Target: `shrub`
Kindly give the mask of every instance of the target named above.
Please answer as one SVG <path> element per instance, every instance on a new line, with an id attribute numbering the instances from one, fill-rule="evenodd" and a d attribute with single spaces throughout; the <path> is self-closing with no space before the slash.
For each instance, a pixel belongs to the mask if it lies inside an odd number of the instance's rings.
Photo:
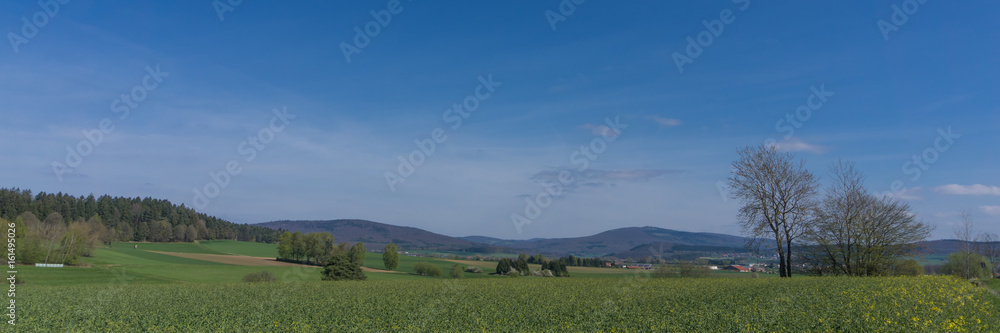
<path id="1" fill-rule="evenodd" d="M 507 275 L 512 269 L 512 262 L 511 260 L 507 258 L 502 258 L 504 259 L 500 259 L 497 265 L 496 270 L 496 274 L 501 275 Z"/>
<path id="2" fill-rule="evenodd" d="M 460 265 L 456 264 L 451 267 L 450 274 L 449 274 L 451 278 L 462 278 L 464 275 L 464 271 Z"/>
<path id="3" fill-rule="evenodd" d="M 483 271 L 480 267 L 472 266 L 467 266 L 464 271 L 470 273 L 482 273 Z"/>
<path id="4" fill-rule="evenodd" d="M 421 275 L 429 276 L 434 277 L 438 277 L 442 275 L 442 269 L 439 267 L 428 262 L 419 262 L 414 265 L 414 273 Z"/>
<path id="5" fill-rule="evenodd" d="M 246 282 L 270 282 L 275 281 L 275 276 L 269 271 L 262 271 L 260 272 L 250 273 L 244 276 L 243 281 Z"/>
<path id="6" fill-rule="evenodd" d="M 655 271 L 653 276 L 659 278 L 672 278 L 679 277 L 680 275 L 676 265 L 665 263 L 659 266 Z"/>
<path id="7" fill-rule="evenodd" d="M 892 275 L 897 276 L 919 276 L 924 274 L 924 267 L 917 262 L 916 260 L 912 259 L 907 259 L 909 260 L 904 260 L 897 263 L 894 266 L 892 270 Z"/>
<path id="8" fill-rule="evenodd" d="M 942 274 L 952 275 L 968 279 L 986 279 L 992 277 L 992 266 L 984 257 L 978 254 L 969 252 L 957 252 L 949 255 L 946 263 L 940 269 Z"/>
<path id="9" fill-rule="evenodd" d="M 706 268 L 702 267 L 695 266 L 692 262 L 685 261 L 680 263 L 680 269 L 679 267 L 680 276 L 683 277 L 702 278 L 710 276 L 710 270 Z"/>
<path id="10" fill-rule="evenodd" d="M 322 273 L 322 280 L 329 280 L 338 281 L 345 280 L 366 280 L 366 276 L 363 272 L 358 264 L 354 263 L 344 255 L 334 255 L 329 260 Z"/>

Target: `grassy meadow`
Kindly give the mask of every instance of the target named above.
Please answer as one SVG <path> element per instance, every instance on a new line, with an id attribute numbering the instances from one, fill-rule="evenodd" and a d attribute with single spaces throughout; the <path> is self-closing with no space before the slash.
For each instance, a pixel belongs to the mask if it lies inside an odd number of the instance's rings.
<path id="1" fill-rule="evenodd" d="M 54 331 L 247 332 L 288 331 L 317 332 L 364 331 L 426 331 L 430 332 L 473 331 L 584 331 L 625 332 L 662 331 L 691 332 L 805 332 L 848 331 L 853 332 L 988 331 L 1000 326 L 997 304 L 1000 300 L 984 289 L 950 277 L 886 278 L 802 278 L 790 279 L 666 279 L 624 278 L 619 280 L 518 278 L 476 279 L 424 279 L 413 281 L 389 281 L 237 283 L 172 285 L 152 284 L 139 287 L 122 284 L 23 287 L 20 327 L 36 327 Z"/>
<path id="2" fill-rule="evenodd" d="M 19 266 L 18 307 L 18 331 L 119 331 L 180 332 L 203 331 L 229 332 L 240 331 L 597 331 L 620 332 L 659 331 L 762 331 L 785 332 L 822 331 L 985 331 L 1000 326 L 1000 298 L 994 292 L 951 277 L 885 278 L 813 278 L 775 279 L 767 273 L 754 280 L 749 273 L 714 271 L 709 279 L 654 279 L 650 271 L 609 268 L 569 267 L 571 278 L 503 277 L 492 275 L 496 262 L 449 260 L 402 256 L 396 272 L 366 271 L 367 281 L 338 282 L 320 281 L 320 268 L 274 262 L 275 245 L 228 241 L 193 243 L 118 243 L 98 250 L 79 267 L 49 268 Z M 433 278 L 410 273 L 416 263 L 423 260 L 441 268 L 445 277 Z M 240 282 L 246 274 L 264 270 L 272 272 L 278 281 L 265 283 Z M 483 274 L 463 273 L 463 279 L 446 278 L 448 270 L 454 265 L 481 267 Z M 380 253 L 367 253 L 365 267 L 384 271 Z M 989 282 L 993 289 L 1000 289 L 1000 280 Z"/>

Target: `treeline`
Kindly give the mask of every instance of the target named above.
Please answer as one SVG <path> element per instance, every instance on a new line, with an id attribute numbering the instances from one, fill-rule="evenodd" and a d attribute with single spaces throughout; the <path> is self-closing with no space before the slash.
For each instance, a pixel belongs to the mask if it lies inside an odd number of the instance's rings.
<path id="1" fill-rule="evenodd" d="M 567 257 L 561 257 L 557 260 L 567 266 L 592 267 L 605 267 L 607 263 L 610 263 L 611 261 L 599 258 L 581 258 L 570 255 Z"/>
<path id="2" fill-rule="evenodd" d="M 540 255 L 528 256 L 522 253 L 516 260 L 508 258 L 504 258 L 499 260 L 496 270 L 497 275 L 514 275 L 525 276 L 529 275 L 549 277 L 569 277 L 569 273 L 564 262 L 560 260 L 549 260 Z M 541 267 L 539 271 L 532 272 L 527 264 L 540 264 Z"/>
<path id="3" fill-rule="evenodd" d="M 71 221 L 64 221 L 60 213 L 49 214 L 44 221 L 39 220 L 32 212 L 26 212 L 12 220 L 0 218 L 0 223 L 8 230 L 8 234 L 13 230 L 14 238 L 14 244 L 13 253 L 15 258 L 8 258 L 22 264 L 48 263 L 59 264 L 76 264 L 81 256 L 90 256 L 93 250 L 101 242 L 107 242 L 108 233 L 99 217 L 94 217 L 86 221 L 81 218 Z"/>
<path id="4" fill-rule="evenodd" d="M 362 242 L 355 243 L 352 247 L 350 243 L 345 242 L 337 244 L 333 235 L 328 232 L 311 233 L 291 232 L 286 231 L 278 236 L 278 260 L 323 266 L 331 262 L 334 257 L 343 256 L 353 263 L 359 266 L 364 266 L 366 248 Z"/>
<path id="5" fill-rule="evenodd" d="M 92 195 L 76 197 L 61 193 L 56 194 L 41 192 L 34 196 L 30 190 L 10 189 L 2 188 L 0 192 L 0 218 L 14 220 L 25 213 L 30 213 L 40 221 L 48 221 L 50 215 L 58 213 L 64 227 L 69 227 L 69 223 L 80 221 L 98 221 L 107 231 L 107 241 L 148 241 L 159 242 L 228 239 L 243 241 L 270 243 L 277 241 L 278 231 L 267 228 L 230 222 L 200 213 L 183 205 L 177 206 L 168 201 L 149 198 L 139 198 L 113 197 L 105 195 L 96 198 Z"/>

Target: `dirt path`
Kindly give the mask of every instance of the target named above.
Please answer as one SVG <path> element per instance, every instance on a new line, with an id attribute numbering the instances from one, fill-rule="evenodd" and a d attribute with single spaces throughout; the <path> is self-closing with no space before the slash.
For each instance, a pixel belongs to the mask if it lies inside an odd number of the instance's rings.
<path id="1" fill-rule="evenodd" d="M 288 266 L 319 267 L 315 266 L 278 261 L 273 258 L 265 257 L 257 257 L 238 255 L 223 255 L 209 254 L 187 253 L 164 252 L 156 251 L 147 251 L 149 252 L 185 258 L 242 266 Z M 361 267 L 363 271 L 385 273 L 401 273 L 403 272 L 384 270 L 365 267 Z"/>

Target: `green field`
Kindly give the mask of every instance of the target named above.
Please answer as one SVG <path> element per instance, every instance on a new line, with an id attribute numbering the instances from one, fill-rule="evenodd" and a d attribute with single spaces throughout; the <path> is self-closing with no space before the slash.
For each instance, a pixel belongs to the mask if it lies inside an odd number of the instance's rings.
<path id="1" fill-rule="evenodd" d="M 127 243 L 114 243 L 111 248 L 114 249 L 134 249 L 146 251 L 172 252 L 179 253 L 221 254 L 225 253 L 205 247 L 198 243 L 155 243 L 139 242 L 137 243 L 129 242 Z"/>
<path id="2" fill-rule="evenodd" d="M 983 331 L 1000 326 L 997 292 L 949 277 L 889 278 L 814 278 L 774 279 L 767 273 L 754 280 L 749 273 L 713 271 L 709 279 L 654 279 L 653 271 L 612 268 L 569 267 L 572 278 L 502 277 L 494 275 L 495 261 L 460 261 L 459 266 L 480 266 L 485 273 L 462 273 L 465 279 L 433 278 L 411 274 L 414 263 L 425 261 L 439 266 L 446 276 L 454 261 L 400 255 L 398 272 L 366 272 L 367 282 L 321 282 L 321 268 L 272 263 L 268 266 L 228 264 L 151 252 L 173 252 L 209 260 L 224 258 L 270 257 L 275 245 L 227 241 L 194 243 L 117 243 L 111 248 L 96 249 L 94 256 L 83 260 L 86 267 L 45 268 L 18 266 L 18 327 L 46 331 L 141 331 L 164 332 L 214 331 L 610 331 L 763 331 L 786 332 L 815 331 Z M 278 281 L 269 283 L 240 283 L 244 275 L 264 270 L 272 272 Z M 366 267 L 384 269 L 380 252 L 366 254 Z M 1000 290 L 1000 278 L 986 282 L 994 289 Z"/>
<path id="3" fill-rule="evenodd" d="M 277 245 L 275 244 L 257 243 L 226 240 L 214 240 L 210 241 L 199 241 L 200 245 L 211 250 L 229 254 L 234 254 L 258 257 L 267 257 L 274 258 L 278 256 Z"/>
<path id="4" fill-rule="evenodd" d="M 596 331 L 635 332 L 639 331 L 718 332 L 764 331 L 771 332 L 834 331 L 986 331 L 1000 327 L 999 299 L 985 290 L 951 277 L 925 277 L 917 278 L 797 278 L 788 280 L 768 279 L 621 279 L 614 281 L 586 279 L 501 278 L 497 279 L 337 282 L 304 281 L 297 282 L 166 285 L 130 285 L 123 283 L 53 287 L 20 286 L 19 327 L 64 331 L 143 331 L 166 332 L 212 331 L 224 332 L 301 331 L 339 332 L 344 331 L 504 331 Z"/>

